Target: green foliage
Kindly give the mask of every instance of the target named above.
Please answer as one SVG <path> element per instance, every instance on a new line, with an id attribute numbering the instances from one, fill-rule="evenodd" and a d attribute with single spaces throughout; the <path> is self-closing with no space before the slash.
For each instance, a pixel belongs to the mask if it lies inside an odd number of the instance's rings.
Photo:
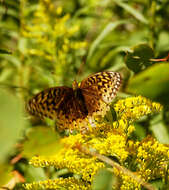
<path id="1" fill-rule="evenodd" d="M 0 49 L 0 54 L 10 54 L 12 53 L 4 49 Z"/>
<path id="2" fill-rule="evenodd" d="M 167 63 L 157 63 L 142 72 L 132 77 L 129 82 L 127 88 L 127 92 L 129 92 L 135 94 L 140 94 L 144 96 L 148 97 L 152 99 L 160 100 L 168 104 L 169 103 L 166 97 L 168 96 L 169 92 L 168 86 L 169 82 L 169 64 Z"/>
<path id="3" fill-rule="evenodd" d="M 92 189 L 95 190 L 104 190 L 102 189 L 110 190 L 112 189 L 113 181 L 114 180 L 113 177 L 112 172 L 109 171 L 104 169 L 101 169 L 96 176 L 93 182 L 93 185 Z"/>
<path id="4" fill-rule="evenodd" d="M 37 155 L 51 155 L 56 154 L 56 153 L 61 147 L 58 140 L 59 140 L 59 138 L 58 134 L 51 129 L 49 128 L 41 127 L 37 127 L 32 129 L 28 132 L 27 139 L 23 144 L 23 148 L 22 155 L 26 158 L 30 159 L 32 156 Z"/>
<path id="5" fill-rule="evenodd" d="M 0 121 L 1 125 L 0 142 L 0 176 L 3 176 L 0 181 L 1 186 L 6 184 L 12 179 L 17 178 L 10 172 L 15 169 L 27 182 L 47 179 L 56 175 L 54 171 L 46 171 L 42 169 L 33 168 L 28 165 L 28 160 L 35 155 L 47 155 L 56 153 L 61 148 L 59 144 L 60 138 L 54 131 L 54 124 L 47 120 L 42 123 L 38 120 L 30 120 L 28 125 L 28 117 L 23 109 L 23 105 L 29 97 L 43 89 L 53 86 L 60 86 L 64 85 L 71 86 L 73 80 L 77 78 L 79 81 L 89 74 L 105 70 L 120 71 L 123 77 L 123 86 L 119 95 L 123 97 L 127 97 L 131 95 L 141 95 L 160 102 L 164 107 L 163 113 L 155 116 L 145 117 L 135 123 L 136 130 L 131 138 L 141 140 L 150 134 L 163 143 L 169 143 L 169 134 L 168 129 L 169 119 L 169 65 L 168 60 L 162 61 L 157 61 L 161 58 L 166 57 L 169 51 L 169 4 L 167 0 L 161 1 L 157 1 L 135 0 L 131 1 L 119 0 L 92 0 L 88 1 L 80 0 L 39 0 L 35 1 L 21 0 L 5 0 L 0 2 L 0 103 Z M 112 182 L 112 176 L 105 171 L 96 177 L 93 189 L 99 189 L 98 186 L 106 185 L 107 190 Z M 165 188 L 165 184 L 160 180 L 153 182 L 155 187 Z M 18 187 L 14 184 L 11 188 Z M 18 155 L 22 155 L 19 160 Z M 23 181 L 19 178 L 18 182 Z M 66 134 L 60 134 L 61 137 Z"/>
<path id="6" fill-rule="evenodd" d="M 151 120 L 150 127 L 150 129 L 153 133 L 156 138 L 161 142 L 165 144 L 169 144 L 169 139 L 168 130 L 161 115 L 159 115 L 155 117 Z"/>
<path id="7" fill-rule="evenodd" d="M 22 132 L 24 129 L 25 123 L 22 112 L 23 112 L 22 102 L 16 97 L 5 91 L 1 89 L 0 90 L 0 103 L 1 107 L 0 112 L 0 123 L 1 127 L 0 140 L 0 167 L 0 175 L 3 176 L 0 181 L 1 186 L 8 182 L 12 177 L 11 170 L 12 172 L 12 166 L 7 164 L 9 157 L 11 152 L 13 152 L 17 142 L 21 137 Z"/>
<path id="8" fill-rule="evenodd" d="M 137 73 L 152 65 L 151 61 L 152 60 L 150 59 L 154 57 L 154 53 L 152 49 L 153 48 L 151 48 L 146 44 L 143 44 L 139 45 L 133 48 L 133 51 L 132 49 L 130 53 L 129 51 L 126 57 L 126 64 L 130 70 L 135 71 L 133 72 Z"/>
<path id="9" fill-rule="evenodd" d="M 13 167 L 6 164 L 1 164 L 0 167 L 0 175 L 3 176 L 0 180 L 0 186 L 2 186 L 7 183 L 8 183 L 8 182 L 12 177 L 11 172 L 13 168 L 11 168 Z"/>
<path id="10" fill-rule="evenodd" d="M 43 180 L 47 179 L 47 176 L 44 170 L 42 169 L 44 168 L 36 168 L 32 166 L 28 165 L 23 165 L 22 163 L 21 168 L 25 173 L 24 178 L 25 176 L 26 181 L 30 182 L 36 180 L 36 181 L 41 180 Z"/>
<path id="11" fill-rule="evenodd" d="M 0 92 L 0 106 L 1 104 L 0 115 L 1 128 L 0 139 L 0 153 L 1 155 L 0 160 L 1 164 L 2 162 L 6 162 L 7 157 L 9 156 L 9 152 L 13 149 L 15 144 L 19 139 L 24 128 L 25 122 L 22 113 L 22 104 L 20 100 L 12 95 L 1 89 Z"/>
<path id="12" fill-rule="evenodd" d="M 128 21 L 124 21 L 120 20 L 122 21 L 113 22 L 108 24 L 99 35 L 91 45 L 88 55 L 87 60 L 87 62 L 88 60 L 90 65 L 90 59 L 92 56 L 95 50 L 99 45 L 103 39 L 117 27 L 122 24 L 126 23 Z"/>

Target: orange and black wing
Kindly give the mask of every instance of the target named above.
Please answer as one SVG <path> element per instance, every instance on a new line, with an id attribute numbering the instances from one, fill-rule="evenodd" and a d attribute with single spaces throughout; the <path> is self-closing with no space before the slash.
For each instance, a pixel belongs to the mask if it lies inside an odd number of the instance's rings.
<path id="1" fill-rule="evenodd" d="M 67 87 L 56 87 L 47 89 L 39 93 L 29 100 L 27 105 L 27 109 L 30 114 L 41 117 L 42 118 L 47 117 L 56 120 L 59 124 L 62 129 L 66 129 L 67 128 L 72 129 L 76 128 L 81 125 L 86 125 L 86 120 L 95 115 L 99 115 L 104 116 L 107 110 L 109 110 L 109 105 L 106 104 L 110 103 L 113 99 L 121 83 L 121 78 L 119 73 L 113 72 L 101 72 L 90 76 L 81 82 L 80 88 L 74 89 Z"/>
<path id="2" fill-rule="evenodd" d="M 62 112 L 60 104 L 61 105 L 62 103 L 62 106 L 64 101 L 65 103 L 65 99 L 68 99 L 68 97 L 71 99 L 73 95 L 73 91 L 72 88 L 64 87 L 54 87 L 45 90 L 37 94 L 32 98 L 29 100 L 26 106 L 27 111 L 31 114 L 37 116 L 42 117 L 40 118 L 48 117 L 52 119 L 57 119 L 60 112 Z"/>
<path id="3" fill-rule="evenodd" d="M 93 114 L 100 115 L 105 115 L 106 111 L 110 108 L 109 107 L 107 104 L 111 103 L 115 96 L 121 84 L 121 77 L 119 73 L 117 72 L 111 72 L 107 71 L 109 72 L 101 72 L 91 75 L 85 79 L 81 82 L 80 89 L 82 89 L 82 91 L 85 101 L 86 106 L 90 115 L 92 116 Z"/>
<path id="4" fill-rule="evenodd" d="M 32 98 L 28 101 L 26 108 L 30 114 L 43 118 L 46 117 L 56 120 L 60 127 L 61 128 L 63 129 L 70 128 L 68 129 L 75 128 L 74 126 L 77 126 L 79 122 L 83 122 L 81 121 L 86 117 L 88 112 L 84 103 L 82 94 L 80 89 L 78 90 L 76 96 L 72 88 L 66 87 L 53 87 L 55 88 L 50 88 L 43 91 L 37 94 Z"/>

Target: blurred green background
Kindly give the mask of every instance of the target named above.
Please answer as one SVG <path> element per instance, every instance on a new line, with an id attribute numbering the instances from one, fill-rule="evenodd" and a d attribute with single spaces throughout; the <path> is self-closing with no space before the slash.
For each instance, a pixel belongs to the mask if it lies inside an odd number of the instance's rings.
<path id="1" fill-rule="evenodd" d="M 1 127 L 0 140 L 0 172 L 1 176 L 0 183 L 0 187 L 10 182 L 12 183 L 11 188 L 19 189 L 17 182 L 32 181 L 46 179 L 55 172 L 32 167 L 28 165 L 28 161 L 33 155 L 43 151 L 59 137 L 54 135 L 51 128 L 52 122 L 48 120 L 42 123 L 33 120 L 29 120 L 24 110 L 24 102 L 34 94 L 48 87 L 66 85 L 70 87 L 74 79 L 80 81 L 88 75 L 97 72 L 105 70 L 118 71 L 123 75 L 123 85 L 119 94 L 119 98 L 126 97 L 132 95 L 142 95 L 159 102 L 164 105 L 164 111 L 160 114 L 144 118 L 135 124 L 136 130 L 134 138 L 141 140 L 149 134 L 155 136 L 160 142 L 169 144 L 169 134 L 168 130 L 169 120 L 169 65 L 168 61 L 164 59 L 169 53 L 169 0 L 134 0 L 130 1 L 124 0 L 36 0 L 2 0 L 0 3 L 0 107 L 0 123 Z M 33 146 L 38 144 L 37 149 L 32 153 Z"/>

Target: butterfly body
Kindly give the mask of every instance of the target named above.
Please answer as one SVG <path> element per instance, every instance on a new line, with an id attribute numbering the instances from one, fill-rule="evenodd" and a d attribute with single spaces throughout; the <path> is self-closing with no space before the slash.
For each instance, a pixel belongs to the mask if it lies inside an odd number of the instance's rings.
<path id="1" fill-rule="evenodd" d="M 80 128 L 85 125 L 87 125 L 88 118 L 93 118 L 96 116 L 104 116 L 110 108 L 108 103 L 111 103 L 115 96 L 120 86 L 121 82 L 121 75 L 117 72 L 101 72 L 89 76 L 80 83 L 80 86 L 75 80 L 73 83 L 73 89 L 65 86 L 49 88 L 37 94 L 29 100 L 27 105 L 27 109 L 30 114 L 38 116 L 42 118 L 48 117 L 57 121 L 60 127 L 60 128 L 64 129 L 68 128 L 69 129 Z"/>

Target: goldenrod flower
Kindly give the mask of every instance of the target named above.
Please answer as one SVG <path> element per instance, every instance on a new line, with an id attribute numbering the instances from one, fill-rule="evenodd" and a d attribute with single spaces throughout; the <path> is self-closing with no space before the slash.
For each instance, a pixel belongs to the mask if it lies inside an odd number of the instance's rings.
<path id="1" fill-rule="evenodd" d="M 136 97 L 131 97 L 124 99 L 120 100 L 115 104 L 114 108 L 116 112 L 117 113 L 119 118 L 129 120 L 136 120 L 142 117 L 143 116 L 156 112 L 158 112 L 162 110 L 162 106 L 158 103 L 152 102 L 148 99 L 144 97 L 140 96 Z"/>
<path id="2" fill-rule="evenodd" d="M 27 184 L 24 185 L 24 188 L 28 190 L 34 189 L 38 190 L 36 189 L 59 189 L 76 190 L 89 190 L 90 188 L 90 184 L 84 182 L 84 181 L 76 179 L 73 177 L 70 177 L 66 178 L 60 178 L 53 180 L 48 180 L 36 182 L 31 183 Z"/>
<path id="3" fill-rule="evenodd" d="M 120 100 L 114 105 L 118 120 L 112 123 L 102 121 L 102 124 L 99 119 L 95 122 L 95 126 L 89 126 L 89 130 L 82 134 L 70 135 L 60 140 L 63 147 L 55 156 L 36 156 L 31 159 L 30 163 L 36 167 L 44 167 L 53 166 L 57 169 L 67 168 L 68 171 L 79 176 L 78 180 L 73 177 L 71 178 L 59 178 L 55 180 L 50 180 L 39 182 L 35 182 L 25 185 L 25 189 L 34 189 L 34 187 L 38 187 L 58 189 L 61 187 L 69 189 L 91 189 L 90 185 L 95 175 L 99 169 L 106 167 L 106 164 L 97 159 L 95 156 L 92 157 L 80 151 L 80 149 L 76 148 L 79 144 L 92 149 L 100 154 L 111 157 L 116 157 L 121 165 L 127 167 L 134 161 L 136 175 L 140 176 L 143 180 L 147 181 L 161 177 L 163 179 L 168 179 L 167 172 L 168 172 L 169 148 L 152 138 L 148 138 L 141 142 L 127 139 L 134 130 L 135 130 L 133 122 L 134 121 L 145 115 L 161 111 L 162 107 L 160 104 L 151 101 L 143 97 L 139 96 L 137 97 L 132 97 Z M 120 178 L 120 190 L 141 189 L 141 185 L 136 180 L 113 167 L 114 174 Z M 130 164 L 127 159 L 132 159 Z"/>
<path id="4" fill-rule="evenodd" d="M 164 178 L 166 177 L 169 161 L 169 147 L 159 143 L 159 142 L 152 138 L 147 138 L 146 141 L 141 142 L 137 150 L 137 161 L 141 167 L 139 173 L 147 180 L 151 179 L 160 178 L 158 177 Z"/>
<path id="5" fill-rule="evenodd" d="M 70 172 L 81 175 L 83 180 L 87 181 L 91 181 L 93 177 L 97 172 L 99 169 L 104 167 L 104 163 L 100 162 L 97 161 L 96 158 L 92 158 L 88 156 L 87 157 L 82 153 L 77 150 L 73 149 L 76 145 L 76 143 L 84 142 L 84 139 L 87 137 L 82 137 L 84 136 L 78 134 L 78 135 L 66 137 L 62 140 L 62 144 L 64 144 L 65 148 L 64 147 L 61 151 L 60 150 L 56 156 L 43 157 L 41 156 L 36 156 L 31 159 L 30 164 L 34 165 L 36 167 L 42 167 L 53 166 L 58 169 L 67 168 L 69 171 Z"/>
<path id="6" fill-rule="evenodd" d="M 61 76 L 67 69 L 71 63 L 71 56 L 70 51 L 79 51 L 79 49 L 86 47 L 86 42 L 74 40 L 72 38 L 79 30 L 79 25 L 69 25 L 67 24 L 70 18 L 70 14 L 62 14 L 63 10 L 61 6 L 55 7 L 56 5 L 50 0 L 40 0 L 36 8 L 33 13 L 32 19 L 27 20 L 24 11 L 29 4 L 28 4 L 27 0 L 21 0 L 21 27 L 20 32 L 23 37 L 28 38 L 31 43 L 25 52 L 30 56 L 31 55 L 35 56 L 42 59 L 42 63 L 47 61 L 50 66 L 55 73 L 53 76 L 53 81 L 57 84 L 62 84 L 62 78 L 65 76 Z"/>

